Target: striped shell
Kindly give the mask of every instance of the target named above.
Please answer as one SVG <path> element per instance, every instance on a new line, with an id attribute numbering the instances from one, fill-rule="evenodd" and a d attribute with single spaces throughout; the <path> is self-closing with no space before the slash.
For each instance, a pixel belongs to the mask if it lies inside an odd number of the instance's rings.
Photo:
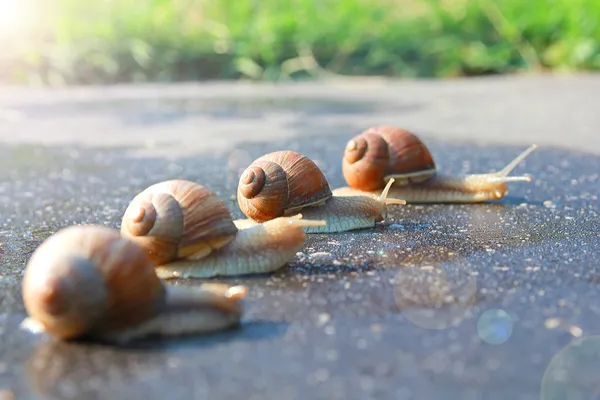
<path id="1" fill-rule="evenodd" d="M 242 174 L 239 180 L 237 195 L 239 207 L 246 216 L 258 222 L 262 222 L 282 216 L 290 215 L 305 207 L 321 204 L 333 196 L 329 185 L 323 173 L 313 161 L 301 154 L 287 150 L 267 154 L 255 160 Z"/>
<path id="2" fill-rule="evenodd" d="M 171 180 L 154 184 L 137 195 L 129 205 L 124 214 L 121 226 L 121 233 L 141 245 L 158 266 L 182 258 L 201 258 L 226 245 L 234 238 L 238 230 L 235 225 L 226 204 L 213 192 L 200 184 L 184 180 Z"/>
<path id="3" fill-rule="evenodd" d="M 436 165 L 430 152 L 422 141 L 414 134 L 403 129 L 391 126 L 377 126 L 369 129 L 354 137 L 347 143 L 344 153 L 342 165 L 342 171 L 348 185 L 356 189 L 368 191 L 380 189 L 385 186 L 385 181 L 393 177 L 400 183 L 407 180 L 416 181 L 426 180 L 436 173 Z"/>

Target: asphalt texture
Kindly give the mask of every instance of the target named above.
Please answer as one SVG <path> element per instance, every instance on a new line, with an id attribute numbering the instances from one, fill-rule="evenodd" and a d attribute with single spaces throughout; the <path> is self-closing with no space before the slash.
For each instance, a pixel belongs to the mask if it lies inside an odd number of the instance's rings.
<path id="1" fill-rule="evenodd" d="M 0 91 L 0 396 L 4 399 L 360 399 L 593 399 L 600 391 L 597 375 L 600 365 L 600 221 L 600 116 L 599 109 L 600 76 L 487 78 L 439 82 L 346 81 L 292 85 L 210 84 L 130 86 L 55 90 L 4 88 Z M 540 146 L 512 174 L 531 174 L 532 182 L 510 184 L 508 196 L 497 202 L 465 205 L 411 205 L 390 207 L 386 221 L 373 229 L 339 234 L 311 235 L 295 260 L 272 275 L 221 279 L 250 288 L 240 328 L 207 336 L 137 342 L 127 346 L 60 341 L 18 329 L 25 315 L 20 286 L 25 264 L 36 247 L 56 230 L 73 224 L 90 223 L 118 227 L 127 203 L 145 187 L 166 179 L 189 179 L 207 185 L 227 201 L 234 218 L 242 218 L 234 197 L 239 174 L 252 160 L 272 150 L 293 149 L 310 157 L 322 168 L 332 188 L 345 185 L 341 172 L 341 155 L 348 138 L 376 124 L 392 124 L 413 130 L 428 144 L 442 172 L 454 175 L 498 170 L 533 142 Z M 200 284 L 180 280 L 171 284 Z"/>

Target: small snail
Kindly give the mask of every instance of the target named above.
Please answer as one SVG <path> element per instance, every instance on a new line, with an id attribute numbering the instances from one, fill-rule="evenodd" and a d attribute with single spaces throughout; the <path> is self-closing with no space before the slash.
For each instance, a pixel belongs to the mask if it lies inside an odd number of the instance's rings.
<path id="1" fill-rule="evenodd" d="M 507 176 L 511 171 L 538 146 L 532 145 L 513 160 L 501 171 L 485 174 L 474 174 L 463 176 L 447 176 L 438 174 L 436 165 L 430 152 L 425 145 L 416 135 L 403 129 L 391 126 L 378 126 L 369 129 L 351 139 L 346 145 L 342 163 L 343 174 L 349 186 L 338 188 L 332 192 L 338 196 L 354 196 L 358 194 L 375 194 L 392 178 L 397 181 L 390 189 L 390 196 L 403 198 L 408 203 L 473 203 L 501 199 L 507 193 L 507 182 L 528 182 L 532 179 L 528 176 Z"/>
<path id="2" fill-rule="evenodd" d="M 376 222 L 383 220 L 388 204 L 405 204 L 405 201 L 387 197 L 392 181 L 383 190 L 379 196 L 361 195 L 346 197 L 333 195 L 325 176 L 315 163 L 307 157 L 296 152 L 287 150 L 269 153 L 255 160 L 241 175 L 238 183 L 237 198 L 240 209 L 251 220 L 239 220 L 237 226 L 249 226 L 276 218 L 290 215 L 302 210 L 302 215 L 308 219 L 325 220 L 327 225 L 313 225 L 303 228 L 308 233 L 326 233 L 341 232 L 357 229 L 373 227 Z"/>
<path id="3" fill-rule="evenodd" d="M 146 336 L 171 336 L 210 332 L 232 327 L 239 323 L 242 312 L 241 300 L 246 296 L 246 288 L 242 286 L 231 287 L 221 284 L 207 284 L 198 288 L 164 285 L 155 273 L 154 265 L 144 250 L 112 228 L 92 225 L 79 225 L 61 229 L 44 241 L 34 252 L 27 264 L 22 285 L 24 305 L 29 316 L 21 323 L 24 329 L 34 332 L 46 332 L 63 340 L 88 338 L 122 342 Z"/>
<path id="4" fill-rule="evenodd" d="M 214 192 L 199 184 L 184 180 L 169 180 L 152 185 L 137 195 L 131 202 L 124 213 L 121 226 L 121 234 L 129 238 L 145 249 L 149 256 L 157 264 L 156 273 L 161 278 L 204 278 L 272 272 L 289 262 L 304 244 L 305 234 L 303 227 L 325 225 L 325 221 L 302 219 L 302 215 L 273 219 L 267 223 L 240 229 L 234 222 L 225 203 Z"/>

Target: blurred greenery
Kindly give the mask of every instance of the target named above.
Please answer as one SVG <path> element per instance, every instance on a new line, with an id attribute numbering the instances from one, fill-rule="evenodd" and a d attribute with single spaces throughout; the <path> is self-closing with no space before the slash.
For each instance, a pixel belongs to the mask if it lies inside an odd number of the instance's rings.
<path id="1" fill-rule="evenodd" d="M 335 75 L 378 75 L 408 77 L 447 77 L 532 71 L 600 70 L 600 0 L 245 0 L 106 0 L 94 2 L 75 0 L 55 0 L 55 5 L 46 16 L 46 31 L 16 48 L 12 57 L 4 57 L 0 69 L 0 79 L 18 82 L 54 84 L 156 81 L 244 78 L 268 80 L 319 78 Z"/>

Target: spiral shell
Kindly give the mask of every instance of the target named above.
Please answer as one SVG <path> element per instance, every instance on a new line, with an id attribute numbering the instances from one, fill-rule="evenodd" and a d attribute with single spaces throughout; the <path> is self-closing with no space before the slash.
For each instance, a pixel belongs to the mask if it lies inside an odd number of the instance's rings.
<path id="1" fill-rule="evenodd" d="M 436 165 L 430 152 L 422 141 L 414 134 L 406 130 L 391 126 L 377 126 L 369 129 L 354 137 L 347 143 L 344 153 L 342 165 L 342 172 L 348 184 L 353 188 L 367 191 L 379 189 L 385 186 L 385 180 L 393 177 L 400 183 L 407 180 L 416 181 L 424 181 L 436 173 Z"/>
<path id="2" fill-rule="evenodd" d="M 80 225 L 62 229 L 44 241 L 35 251 L 27 264 L 22 285 L 24 305 L 30 317 L 43 325 L 45 330 L 57 337 L 66 339 L 126 329 L 152 317 L 158 313 L 165 296 L 165 290 L 154 271 L 154 265 L 144 250 L 129 240 L 121 236 L 118 231 L 107 227 L 90 225 Z"/>
<path id="3" fill-rule="evenodd" d="M 131 201 L 124 214 L 121 226 L 121 233 L 130 238 L 143 247 L 158 266 L 180 258 L 201 258 L 224 246 L 232 240 L 238 231 L 226 205 L 214 192 L 199 184 L 184 180 L 171 180 L 154 184 L 140 193 Z"/>
<path id="4" fill-rule="evenodd" d="M 246 216 L 258 222 L 262 222 L 282 216 L 293 214 L 305 207 L 319 205 L 333 196 L 328 183 L 323 173 L 314 162 L 305 156 L 296 152 L 287 150 L 269 153 L 255 160 L 242 174 L 239 179 L 237 197 L 240 208 Z"/>

